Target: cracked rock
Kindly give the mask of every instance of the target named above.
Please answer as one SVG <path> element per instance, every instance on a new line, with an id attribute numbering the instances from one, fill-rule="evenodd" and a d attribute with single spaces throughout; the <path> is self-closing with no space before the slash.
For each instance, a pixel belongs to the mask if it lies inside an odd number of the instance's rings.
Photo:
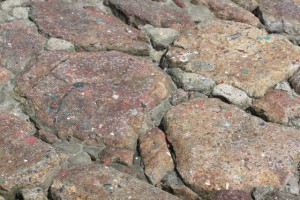
<path id="1" fill-rule="evenodd" d="M 64 40 L 57 38 L 51 38 L 47 41 L 46 45 L 46 49 L 49 50 L 59 50 L 74 51 L 75 49 L 74 45 L 72 43 L 65 40 Z"/>
<path id="2" fill-rule="evenodd" d="M 14 17 L 19 20 L 23 20 L 28 19 L 29 14 L 28 13 L 28 8 L 21 7 L 17 7 L 15 8 L 14 8 L 12 12 L 13 12 L 13 17 Z"/>

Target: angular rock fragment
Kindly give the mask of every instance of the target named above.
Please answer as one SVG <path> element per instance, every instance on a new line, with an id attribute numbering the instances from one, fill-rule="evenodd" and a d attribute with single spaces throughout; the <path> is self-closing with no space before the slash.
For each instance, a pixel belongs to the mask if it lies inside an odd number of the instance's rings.
<path id="1" fill-rule="evenodd" d="M 289 83 L 290 82 L 292 87 L 295 91 L 296 92 L 299 94 L 300 94 L 300 71 L 296 73 L 289 79 Z"/>
<path id="2" fill-rule="evenodd" d="M 33 136 L 35 129 L 32 124 L 13 115 L 2 113 L 0 116 L 0 160 L 2 161 L 0 167 L 1 174 L 0 175 L 0 195 L 8 199 L 14 199 L 18 191 L 23 188 L 41 187 L 44 193 L 46 193 L 55 175 L 59 173 L 60 167 L 67 159 L 66 155 L 57 152 L 54 148 L 38 139 Z"/>
<path id="3" fill-rule="evenodd" d="M 188 6 L 183 9 L 191 16 L 192 20 L 196 23 L 198 23 L 211 20 L 215 20 L 216 18 L 213 12 L 210 11 L 208 7 L 204 4 L 198 4 L 196 5 L 192 4 L 188 4 Z"/>
<path id="4" fill-rule="evenodd" d="M 18 22 L 11 22 L 9 23 L 0 24 L 0 65 L 6 68 L 15 74 L 21 72 L 28 64 L 33 57 L 38 53 L 44 49 L 45 39 L 30 27 L 26 25 L 22 24 Z"/>
<path id="5" fill-rule="evenodd" d="M 241 7 L 251 12 L 255 10 L 258 6 L 258 4 L 256 0 L 230 0 L 235 3 Z"/>
<path id="6" fill-rule="evenodd" d="M 282 124 L 291 126 L 295 126 L 300 128 L 300 97 L 294 96 L 291 94 L 285 91 L 277 90 L 273 90 L 269 92 L 264 96 L 264 97 L 255 101 L 253 105 L 253 109 L 260 115 L 266 118 L 268 121 Z"/>
<path id="7" fill-rule="evenodd" d="M 44 3 L 38 3 L 34 5 L 31 11 L 31 17 L 36 23 L 39 28 L 43 33 L 56 38 L 61 38 L 73 43 L 77 49 L 83 49 L 88 51 L 111 50 L 116 50 L 137 55 L 149 55 L 149 49 L 146 37 L 140 33 L 137 29 L 131 27 L 124 24 L 118 19 L 113 16 L 108 15 L 98 8 L 97 7 L 89 6 L 78 7 L 76 4 L 64 2 L 60 0 L 55 0 L 53 1 L 48 1 Z"/>
<path id="8" fill-rule="evenodd" d="M 59 50 L 74 51 L 75 49 L 74 45 L 70 42 L 60 39 L 56 38 L 51 38 L 47 41 L 46 48 L 48 50 Z"/>
<path id="9" fill-rule="evenodd" d="M 277 83 L 289 77 L 295 73 L 299 67 L 300 61 L 299 55 L 300 48 L 294 45 L 284 37 L 279 35 L 268 35 L 265 31 L 249 25 L 236 22 L 216 20 L 200 24 L 181 35 L 174 43 L 174 47 L 171 47 L 167 54 L 167 62 L 169 68 L 173 68 L 178 67 L 188 72 L 196 73 L 205 77 L 210 78 L 219 84 L 224 83 L 231 85 L 246 92 L 249 97 L 261 97 L 272 87 Z"/>
<path id="10" fill-rule="evenodd" d="M 198 193 L 216 190 L 243 190 L 249 194 L 254 187 L 266 185 L 270 185 L 276 188 L 283 188 L 289 180 L 295 178 L 300 157 L 299 152 L 299 130 L 280 126 L 271 123 L 267 123 L 260 119 L 251 115 L 236 107 L 222 102 L 218 99 L 204 98 L 199 98 L 185 102 L 174 107 L 168 112 L 164 119 L 164 124 L 168 141 L 172 144 L 176 157 L 177 169 L 184 182 L 191 187 L 192 190 Z"/>
<path id="11" fill-rule="evenodd" d="M 230 0 L 192 0 L 191 2 L 196 5 L 201 4 L 206 4 L 218 18 L 226 20 L 231 20 L 233 21 L 245 23 L 253 26 L 257 26 L 260 24 L 259 19 L 255 17 L 252 13 L 240 7 L 232 1 Z"/>
<path id="12" fill-rule="evenodd" d="M 133 199 L 166 200 L 164 199 L 172 200 L 178 199 L 178 198 L 151 185 L 134 178 L 131 176 L 120 172 L 110 167 L 100 165 L 90 164 L 92 165 L 83 166 L 75 168 L 68 169 L 58 177 L 54 181 L 51 187 L 50 191 L 52 198 L 57 199 L 89 199 L 94 200 L 101 199 L 105 200 L 112 199 Z"/>
<path id="13" fill-rule="evenodd" d="M 23 199 L 26 200 L 45 200 L 49 199 L 47 197 L 44 193 L 42 188 L 37 187 L 35 188 L 25 188 L 21 190 L 21 194 Z"/>
<path id="14" fill-rule="evenodd" d="M 173 160 L 169 151 L 166 140 L 165 135 L 162 131 L 157 128 L 153 128 L 148 132 L 144 134 L 139 138 L 141 155 L 143 162 L 145 166 L 145 173 L 148 177 L 152 184 L 156 185 L 167 173 L 173 171 L 174 167 Z"/>
<path id="15" fill-rule="evenodd" d="M 185 101 L 187 101 L 188 97 L 187 93 L 182 89 L 178 89 L 175 93 L 174 92 L 170 98 L 170 101 L 171 105 L 175 106 L 176 105 Z"/>
<path id="16" fill-rule="evenodd" d="M 300 4 L 299 0 L 256 0 L 259 5 L 259 10 L 261 13 L 261 19 L 264 24 L 270 32 L 282 33 L 288 35 L 289 39 L 298 44 L 300 44 Z"/>
<path id="17" fill-rule="evenodd" d="M 61 140 L 68 140 L 72 137 L 89 145 L 122 148 L 135 152 L 138 137 L 140 133 L 147 130 L 147 125 L 152 126 L 150 119 L 150 111 L 158 105 L 162 100 L 167 99 L 175 88 L 172 82 L 163 71 L 148 60 L 144 58 L 132 56 L 119 52 L 112 51 L 106 52 L 91 52 L 77 53 L 49 51 L 39 56 L 29 69 L 21 75 L 17 81 L 15 91 L 17 99 L 25 106 L 25 110 L 41 129 L 57 135 Z"/>
<path id="18" fill-rule="evenodd" d="M 122 19 L 130 24 L 132 24 L 137 27 L 141 25 L 150 24 L 156 27 L 171 28 L 176 30 L 181 31 L 193 26 L 193 22 L 189 15 L 188 15 L 180 9 L 172 8 L 166 5 L 161 5 L 160 3 L 149 1 L 148 0 L 146 4 L 144 0 L 105 0 L 106 5 L 110 7 L 116 15 Z"/>

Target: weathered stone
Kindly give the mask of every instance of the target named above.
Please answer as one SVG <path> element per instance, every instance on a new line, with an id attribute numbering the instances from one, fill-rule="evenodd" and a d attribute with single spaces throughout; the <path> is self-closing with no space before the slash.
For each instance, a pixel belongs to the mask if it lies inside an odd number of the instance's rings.
<path id="1" fill-rule="evenodd" d="M 59 0 L 54 1 L 48 1 L 44 3 L 38 3 L 31 9 L 31 17 L 36 23 L 41 31 L 53 37 L 63 39 L 73 43 L 78 49 L 82 48 L 89 51 L 110 50 L 116 50 L 133 54 L 142 55 L 149 55 L 149 49 L 146 37 L 140 33 L 137 29 L 131 27 L 124 24 L 118 19 L 112 16 L 106 14 L 98 8 L 93 6 L 77 7 L 76 4 L 63 2 Z"/>
<path id="2" fill-rule="evenodd" d="M 264 97 L 255 101 L 253 105 L 253 109 L 260 115 L 264 117 L 269 121 L 273 122 L 292 126 L 296 126 L 300 128 L 300 98 L 293 95 L 285 91 L 279 90 L 273 90 L 269 92 L 264 96 Z"/>
<path id="3" fill-rule="evenodd" d="M 209 9 L 206 5 L 202 4 L 198 5 L 190 4 L 188 6 L 183 9 L 191 16 L 191 17 L 194 22 L 198 23 L 211 20 L 215 20 L 216 18 L 215 16 Z"/>
<path id="4" fill-rule="evenodd" d="M 272 87 L 277 83 L 289 77 L 296 72 L 299 67 L 299 58 L 300 48 L 289 42 L 285 37 L 278 35 L 269 35 L 264 31 L 249 25 L 236 22 L 218 20 L 202 23 L 183 34 L 174 42 L 174 46 L 167 52 L 167 60 L 169 67 L 179 67 L 188 72 L 197 73 L 205 77 L 210 78 L 219 84 L 224 83 L 231 85 L 246 92 L 249 97 L 261 97 Z"/>
<path id="5" fill-rule="evenodd" d="M 139 138 L 140 146 L 141 157 L 142 157 L 145 167 L 145 173 L 148 177 L 148 178 L 151 182 L 151 183 L 155 185 L 160 182 L 163 177 L 169 172 L 173 171 L 174 170 L 174 166 L 172 158 L 168 148 L 166 140 L 165 135 L 162 131 L 157 128 L 153 128 L 148 132 L 144 134 Z"/>
<path id="6" fill-rule="evenodd" d="M 13 16 L 17 19 L 21 20 L 28 19 L 28 8 L 21 7 L 17 7 L 13 9 Z"/>
<path id="7" fill-rule="evenodd" d="M 188 100 L 188 96 L 186 92 L 182 89 L 178 89 L 177 91 L 173 93 L 170 99 L 170 101 L 171 105 L 176 106 L 174 105 L 178 105 L 178 104 Z"/>
<path id="8" fill-rule="evenodd" d="M 273 193 L 274 189 L 272 186 L 262 186 L 264 187 L 259 187 L 255 188 L 255 189 L 252 194 L 253 198 L 256 200 L 265 200 L 267 196 L 268 196 Z"/>
<path id="9" fill-rule="evenodd" d="M 293 92 L 291 87 L 289 83 L 286 81 L 282 81 L 276 84 L 274 89 L 279 90 L 281 90 L 291 93 Z"/>
<path id="10" fill-rule="evenodd" d="M 266 197 L 264 200 L 299 200 L 299 196 L 295 196 L 289 193 L 285 192 L 277 192 L 279 191 L 272 193 L 271 195 Z"/>
<path id="11" fill-rule="evenodd" d="M 159 3 L 148 1 L 146 4 L 144 0 L 105 0 L 105 4 L 111 8 L 115 14 L 125 21 L 137 27 L 141 25 L 150 24 L 156 27 L 171 28 L 179 31 L 184 30 L 192 26 L 193 26 L 193 22 L 189 15 L 180 9 L 176 9 L 166 5 L 162 5 Z"/>
<path id="12" fill-rule="evenodd" d="M 2 161 L 0 167 L 1 174 L 0 175 L 0 195 L 1 195 L 8 199 L 14 199 L 19 189 L 28 187 L 41 187 L 45 193 L 46 193 L 54 177 L 59 171 L 60 166 L 65 162 L 67 157 L 63 154 L 56 152 L 54 148 L 38 139 L 33 136 L 35 132 L 34 126 L 27 121 L 19 119 L 18 117 L 8 114 L 0 114 L 0 160 Z"/>
<path id="13" fill-rule="evenodd" d="M 177 6 L 181 8 L 185 8 L 186 6 L 185 2 L 182 0 L 173 0 L 173 1 Z"/>
<path id="14" fill-rule="evenodd" d="M 19 6 L 21 6 L 23 2 L 22 0 L 7 0 L 1 3 L 1 9 L 5 11 L 9 11 L 13 8 Z"/>
<path id="15" fill-rule="evenodd" d="M 230 85 L 226 84 L 220 84 L 213 88 L 212 94 L 215 96 L 224 98 L 231 103 L 238 106 L 243 109 L 244 109 L 248 108 L 251 104 L 252 102 L 250 98 L 248 97 L 246 93 L 241 90 L 234 87 Z"/>
<path id="16" fill-rule="evenodd" d="M 252 198 L 250 194 L 244 191 L 238 190 L 221 190 L 216 192 L 216 196 L 210 199 L 213 200 L 252 200 Z"/>
<path id="17" fill-rule="evenodd" d="M 74 51 L 75 49 L 74 45 L 70 42 L 60 39 L 56 38 L 51 38 L 47 41 L 46 48 L 48 50 L 59 50 Z"/>
<path id="18" fill-rule="evenodd" d="M 144 199 L 163 200 L 167 199 L 170 200 L 178 198 L 161 190 L 139 180 L 134 178 L 131 176 L 120 172 L 110 167 L 99 165 L 92 164 L 92 165 L 83 166 L 75 168 L 68 169 L 66 173 L 56 178 L 53 183 L 51 187 L 50 191 L 52 198 L 57 199 L 86 199 L 88 198 L 93 200 L 100 199 Z"/>
<path id="19" fill-rule="evenodd" d="M 262 20 L 264 24 L 270 32 L 283 33 L 288 35 L 291 40 L 299 44 L 300 44 L 300 1 L 298 0 L 255 0 L 258 2 Z"/>
<path id="20" fill-rule="evenodd" d="M 12 76 L 11 72 L 4 68 L 0 67 L 0 88 L 10 80 Z"/>
<path id="21" fill-rule="evenodd" d="M 150 39 L 152 44 L 155 49 L 160 50 L 168 48 L 170 44 L 174 42 L 174 41 L 180 34 L 179 32 L 173 29 L 167 28 L 155 28 L 151 26 L 147 25 L 143 27 L 143 28 Z"/>
<path id="22" fill-rule="evenodd" d="M 147 178 L 144 172 L 143 166 L 142 168 L 139 164 L 136 164 L 131 166 L 127 166 L 117 163 L 110 163 L 108 166 L 113 168 L 123 173 L 125 173 L 131 175 L 133 177 L 143 181 L 143 182 L 148 183 L 149 183 Z"/>
<path id="23" fill-rule="evenodd" d="M 12 17 L 8 15 L 8 13 L 6 11 L 0 10 L 0 23 L 3 23 L 9 21 Z"/>
<path id="24" fill-rule="evenodd" d="M 22 24 L 18 22 L 11 22 L 9 23 L 0 24 L 0 65 L 8 69 L 13 73 L 17 73 L 23 70 L 27 66 L 29 62 L 32 58 L 34 56 L 38 53 L 43 50 L 45 41 L 43 37 L 41 36 L 30 27 Z"/>
<path id="25" fill-rule="evenodd" d="M 39 130 L 37 133 L 38 138 L 39 138 L 45 142 L 51 144 L 53 144 L 59 141 L 59 140 L 56 135 L 53 134 L 49 132 L 43 130 Z"/>
<path id="26" fill-rule="evenodd" d="M 88 143 L 83 143 L 83 148 L 82 148 L 84 152 L 87 152 L 92 159 L 93 160 L 97 160 L 99 155 L 103 150 L 105 147 L 106 146 L 102 144 L 98 145 L 93 144 L 89 145 Z"/>
<path id="27" fill-rule="evenodd" d="M 2 196 L 0 195 L 0 200 L 7 200 Z"/>
<path id="28" fill-rule="evenodd" d="M 166 131 L 168 141 L 172 144 L 176 157 L 177 169 L 186 184 L 190 186 L 193 191 L 200 193 L 204 191 L 221 190 L 242 190 L 248 193 L 255 187 L 261 185 L 270 185 L 276 188 L 283 188 L 288 181 L 296 175 L 297 165 L 299 162 L 299 130 L 280 126 L 271 123 L 267 123 L 258 118 L 253 116 L 234 106 L 224 103 L 218 99 L 206 98 L 198 98 L 178 105 L 170 109 L 164 119 L 164 124 Z"/>
<path id="29" fill-rule="evenodd" d="M 300 71 L 296 73 L 289 79 L 289 81 L 291 84 L 294 90 L 299 94 L 300 94 Z"/>
<path id="30" fill-rule="evenodd" d="M 168 110 L 170 109 L 171 105 L 169 101 L 169 99 L 165 99 L 167 100 L 163 100 L 160 104 L 150 111 L 151 120 L 153 121 L 154 126 L 159 126 L 161 122 L 162 119 Z"/>
<path id="31" fill-rule="evenodd" d="M 25 188 L 21 189 L 21 191 L 22 199 L 27 200 L 46 200 L 48 199 L 46 195 L 44 193 L 42 188 L 37 187 L 35 188 Z"/>
<path id="32" fill-rule="evenodd" d="M 258 2 L 257 4 L 256 0 L 230 0 L 235 3 L 241 7 L 251 12 L 255 10 L 258 6 Z"/>
<path id="33" fill-rule="evenodd" d="M 210 9 L 218 18 L 226 20 L 231 20 L 233 21 L 245 23 L 253 26 L 257 26 L 260 24 L 259 19 L 255 17 L 252 13 L 240 7 L 232 1 L 230 0 L 192 0 L 191 2 L 196 5 L 205 3 Z"/>
<path id="34" fill-rule="evenodd" d="M 42 129 L 57 135 L 60 139 L 65 140 L 73 136 L 73 137 L 90 145 L 99 146 L 108 146 L 135 151 L 139 134 L 147 129 L 147 122 L 151 127 L 150 117 L 150 113 L 162 100 L 167 99 L 175 88 L 173 83 L 161 69 L 155 66 L 148 60 L 144 58 L 132 56 L 119 52 L 112 51 L 106 52 L 90 52 L 78 53 L 49 51 L 39 56 L 28 71 L 24 72 L 19 78 L 15 89 L 16 97 L 25 106 L 25 110 L 37 124 Z"/>
<path id="35" fill-rule="evenodd" d="M 195 73 L 189 73 L 185 72 L 178 68 L 170 68 L 172 69 L 168 69 L 167 71 L 170 75 L 175 83 L 176 83 L 178 87 L 182 88 L 186 91 L 198 91 L 202 93 L 206 94 L 210 93 L 214 86 L 215 86 L 215 82 L 211 79 Z"/>
<path id="36" fill-rule="evenodd" d="M 90 164 L 92 163 L 91 158 L 88 153 L 84 152 L 85 151 L 80 151 L 80 152 L 74 155 L 69 155 L 69 160 L 68 160 L 70 164 L 70 166 L 85 165 Z"/>
<path id="37" fill-rule="evenodd" d="M 107 147 L 99 154 L 100 161 L 105 164 L 116 163 L 124 164 L 128 166 L 134 165 L 133 164 L 134 151 L 123 148 Z"/>

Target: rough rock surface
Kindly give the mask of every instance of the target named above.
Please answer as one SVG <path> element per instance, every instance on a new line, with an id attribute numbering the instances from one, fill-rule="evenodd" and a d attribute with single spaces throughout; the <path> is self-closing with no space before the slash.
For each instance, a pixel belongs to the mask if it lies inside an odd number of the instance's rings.
<path id="1" fill-rule="evenodd" d="M 46 194 L 55 174 L 58 174 L 60 167 L 66 160 L 66 155 L 59 153 L 52 147 L 33 136 L 35 132 L 34 126 L 30 123 L 15 116 L 8 114 L 0 114 L 0 157 L 1 161 L 0 170 L 0 195 L 8 199 L 13 199 L 18 191 L 23 188 L 40 186 Z"/>
<path id="2" fill-rule="evenodd" d="M 141 199 L 166 200 L 164 199 L 172 200 L 178 199 L 178 198 L 161 190 L 128 175 L 120 172 L 112 168 L 102 165 L 91 164 L 93 165 L 88 165 L 64 170 L 54 181 L 51 190 L 52 198 L 57 199 L 89 199 L 93 200 L 102 199 Z"/>
<path id="3" fill-rule="evenodd" d="M 28 70 L 19 77 L 15 91 L 19 99 L 32 119 L 44 130 L 57 134 L 63 140 L 73 137 L 90 144 L 110 146 L 131 150 L 135 150 L 138 137 L 144 127 L 141 123 L 148 123 L 146 114 L 148 113 L 163 100 L 168 98 L 174 88 L 172 83 L 165 73 L 146 59 L 112 51 L 108 52 L 88 53 L 78 53 L 56 52 L 52 52 L 41 54 Z"/>
<path id="4" fill-rule="evenodd" d="M 286 128 L 266 122 L 245 112 L 237 107 L 226 104 L 217 99 L 199 98 L 178 105 L 172 108 L 167 114 L 164 121 L 168 141 L 172 144 L 176 157 L 177 169 L 186 184 L 191 186 L 191 189 L 198 193 L 205 191 L 220 190 L 243 190 L 249 193 L 252 189 L 258 185 L 271 185 L 276 188 L 281 188 L 293 177 L 299 161 L 299 148 L 298 144 L 300 131 L 292 128 Z"/>
<path id="5" fill-rule="evenodd" d="M 136 29 L 124 24 L 118 19 L 105 13 L 97 7 L 90 6 L 78 7 L 73 3 L 65 3 L 60 0 L 52 1 L 54 0 L 41 3 L 35 4 L 31 11 L 31 17 L 37 24 L 39 28 L 43 33 L 52 37 L 59 38 L 72 42 L 78 49 L 82 48 L 89 51 L 108 50 L 116 50 L 133 54 L 142 55 L 149 55 L 149 49 L 146 38 Z"/>
<path id="6" fill-rule="evenodd" d="M 28 64 L 31 59 L 44 48 L 45 41 L 44 37 L 41 36 L 35 31 L 30 27 L 19 22 L 11 22 L 9 23 L 0 24 L 0 65 L 1 65 L 9 70 L 14 73 L 18 73 L 22 71 Z"/>
<path id="7" fill-rule="evenodd" d="M 300 71 L 293 75 L 289 80 L 294 90 L 299 94 L 300 94 Z"/>
<path id="8" fill-rule="evenodd" d="M 229 84 L 246 92 L 249 97 L 262 97 L 267 91 L 270 88 L 280 81 L 287 78 L 297 71 L 299 67 L 300 60 L 299 56 L 300 48 L 289 42 L 285 37 L 278 35 L 268 35 L 266 31 L 254 27 L 249 25 L 235 22 L 217 20 L 203 23 L 191 29 L 180 36 L 174 43 L 174 47 L 171 47 L 167 55 L 169 68 L 178 67 L 188 72 L 193 72 L 212 79 L 218 84 L 223 83 Z"/>

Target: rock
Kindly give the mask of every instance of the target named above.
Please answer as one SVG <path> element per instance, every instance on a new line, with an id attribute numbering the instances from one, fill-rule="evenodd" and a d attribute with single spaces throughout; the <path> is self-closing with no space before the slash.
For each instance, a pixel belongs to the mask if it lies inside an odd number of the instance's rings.
<path id="1" fill-rule="evenodd" d="M 238 190 L 221 190 L 216 192 L 216 196 L 210 199 L 213 200 L 252 200 L 252 198 L 250 194 L 244 191 Z"/>
<path id="2" fill-rule="evenodd" d="M 283 82 L 280 82 L 276 84 L 274 89 L 278 90 L 282 90 L 288 92 L 288 93 L 292 93 L 293 92 L 291 87 L 289 83 L 285 81 L 281 81 Z"/>
<path id="3" fill-rule="evenodd" d="M 215 16 L 209 9 L 206 5 L 202 4 L 198 5 L 190 4 L 188 6 L 183 9 L 191 16 L 192 20 L 196 23 L 198 23 L 211 20 L 215 20 L 216 18 Z"/>
<path id="4" fill-rule="evenodd" d="M 274 188 L 271 186 L 262 186 L 264 187 L 259 187 L 255 188 L 255 189 L 252 194 L 253 198 L 256 200 L 265 200 L 267 196 L 273 193 L 274 192 Z"/>
<path id="5" fill-rule="evenodd" d="M 145 167 L 145 173 L 152 184 L 157 185 L 155 184 L 159 183 L 166 174 L 174 170 L 174 166 L 172 158 L 168 148 L 166 140 L 165 135 L 162 131 L 157 128 L 153 128 L 148 132 L 140 136 L 139 140 L 140 146 L 141 157 L 142 157 Z"/>
<path id="6" fill-rule="evenodd" d="M 114 163 L 119 163 L 128 166 L 132 166 L 133 164 L 134 151 L 123 148 L 107 147 L 98 155 L 100 159 L 101 162 L 107 165 L 107 164 Z"/>
<path id="7" fill-rule="evenodd" d="M 139 180 L 134 178 L 131 176 L 120 172 L 110 167 L 105 166 L 101 165 L 92 164 L 90 165 L 84 166 L 68 169 L 67 172 L 60 176 L 55 179 L 51 187 L 50 192 L 53 199 L 84 199 L 88 198 L 93 199 L 148 199 L 163 200 L 167 199 L 172 200 L 178 199 L 178 198 L 161 190 Z"/>
<path id="8" fill-rule="evenodd" d="M 186 92 L 182 89 L 176 89 L 178 90 L 174 93 L 172 95 L 170 99 L 171 106 L 172 105 L 174 106 L 177 105 L 183 102 L 188 100 L 188 96 Z"/>
<path id="9" fill-rule="evenodd" d="M 181 8 L 185 8 L 186 6 L 184 1 L 182 0 L 173 0 L 173 1 L 177 6 Z"/>
<path id="10" fill-rule="evenodd" d="M 1 6 L 1 9 L 5 11 L 9 11 L 13 8 L 19 6 L 21 6 L 23 2 L 22 0 L 7 0 L 3 2 L 2 1 L 0 8 Z"/>
<path id="11" fill-rule="evenodd" d="M 69 159 L 68 161 L 70 162 L 70 166 L 85 165 L 90 164 L 92 163 L 91 158 L 88 153 L 84 152 L 85 151 L 80 151 L 80 152 L 76 154 L 71 156 L 72 155 L 69 155 Z"/>
<path id="12" fill-rule="evenodd" d="M 218 84 L 226 83 L 246 92 L 248 96 L 258 98 L 264 96 L 268 89 L 272 87 L 277 83 L 286 79 L 296 72 L 299 67 L 299 52 L 300 48 L 291 44 L 285 37 L 278 35 L 269 35 L 264 31 L 249 25 L 236 22 L 218 20 L 209 22 L 202 23 L 181 35 L 174 43 L 174 47 L 171 47 L 166 56 L 169 69 L 178 67 L 188 72 L 196 73 L 205 77 L 210 78 Z"/>
<path id="13" fill-rule="evenodd" d="M 202 93 L 206 94 L 210 93 L 214 86 L 215 86 L 215 82 L 211 79 L 195 73 L 189 73 L 185 72 L 178 68 L 170 68 L 172 69 L 168 69 L 167 71 L 170 75 L 175 83 L 176 83 L 178 87 L 182 88 L 186 91 L 198 91 Z"/>
<path id="14" fill-rule="evenodd" d="M 12 75 L 10 71 L 4 68 L 0 67 L 0 87 L 1 87 L 5 84 L 11 79 Z"/>
<path id="15" fill-rule="evenodd" d="M 296 92 L 299 94 L 300 94 L 300 71 L 296 73 L 289 79 L 289 83 L 290 82 L 292 87 L 295 91 Z"/>
<path id="16" fill-rule="evenodd" d="M 239 89 L 227 84 L 220 84 L 213 88 L 212 94 L 215 96 L 224 98 L 231 103 L 243 109 L 245 109 L 249 107 L 251 105 L 252 101 L 247 95 L 245 92 Z"/>
<path id="17" fill-rule="evenodd" d="M 55 134 L 62 140 L 68 140 L 72 137 L 91 146 L 100 146 L 119 148 L 124 148 L 128 150 L 135 151 L 139 134 L 147 130 L 147 126 L 153 126 L 150 115 L 151 111 L 165 99 L 169 98 L 170 94 L 175 90 L 174 84 L 161 69 L 157 67 L 150 61 L 141 57 L 132 56 L 119 52 L 112 51 L 106 52 L 90 52 L 78 53 L 49 51 L 39 56 L 32 64 L 29 70 L 20 75 L 15 88 L 16 97 L 24 106 L 26 111 L 41 129 Z"/>
<path id="18" fill-rule="evenodd" d="M 75 49 L 74 45 L 70 42 L 60 39 L 56 38 L 51 38 L 47 41 L 46 48 L 48 50 L 59 50 L 74 51 Z"/>
<path id="19" fill-rule="evenodd" d="M 300 98 L 289 93 L 285 91 L 279 90 L 273 90 L 269 92 L 262 98 L 257 100 L 253 103 L 253 109 L 260 115 L 266 118 L 268 121 L 282 124 L 292 126 L 296 126 L 300 128 Z"/>
<path id="20" fill-rule="evenodd" d="M 264 24 L 270 32 L 282 33 L 288 35 L 291 40 L 300 45 L 300 22 L 299 24 L 300 16 L 300 2 L 297 0 L 256 0 L 259 5 L 259 11 L 261 12 L 260 17 Z"/>
<path id="21" fill-rule="evenodd" d="M 13 17 L 14 17 L 19 20 L 23 20 L 28 19 L 28 9 L 23 7 L 17 7 L 13 9 Z"/>
<path id="22" fill-rule="evenodd" d="M 156 28 L 149 26 L 146 25 L 144 28 L 145 31 L 148 36 L 149 37 L 154 48 L 158 50 L 162 50 L 168 48 L 169 46 L 180 34 L 179 32 L 173 29 L 167 28 Z"/>
<path id="23" fill-rule="evenodd" d="M 18 22 L 12 22 L 8 23 L 0 24 L 0 65 L 6 68 L 15 74 L 23 70 L 27 66 L 29 62 L 35 55 L 43 50 L 45 41 L 43 37 L 41 36 L 30 27 L 22 24 Z"/>
<path id="24" fill-rule="evenodd" d="M 26 188 L 21 189 L 21 191 L 22 199 L 27 200 L 46 200 L 48 199 L 46 195 L 43 193 L 43 189 L 38 187 L 34 188 L 30 188 L 32 189 Z"/>
<path id="25" fill-rule="evenodd" d="M 3 23 L 8 21 L 11 20 L 12 17 L 10 16 L 9 15 L 6 11 L 0 10 L 0 23 Z"/>
<path id="26" fill-rule="evenodd" d="M 260 24 L 259 19 L 255 17 L 252 13 L 240 7 L 232 1 L 230 0 L 191 0 L 191 3 L 198 5 L 199 4 L 206 4 L 215 15 L 217 17 L 224 20 L 231 20 L 233 21 L 245 23 L 253 26 L 257 26 Z"/>
<path id="27" fill-rule="evenodd" d="M 117 163 L 110 163 L 108 166 L 113 168 L 123 173 L 129 174 L 129 175 L 142 181 L 146 183 L 149 183 L 147 178 L 144 172 L 144 170 L 142 166 L 136 164 L 131 166 L 127 166 Z"/>
<path id="28" fill-rule="evenodd" d="M 101 145 L 93 144 L 83 143 L 83 151 L 88 153 L 92 160 L 97 160 L 99 155 L 103 150 L 105 147 L 105 145 L 99 144 Z"/>
<path id="29" fill-rule="evenodd" d="M 251 12 L 255 10 L 258 6 L 258 2 L 257 4 L 256 0 L 230 0 L 235 3 L 241 7 Z"/>
<path id="30" fill-rule="evenodd" d="M 39 138 L 43 141 L 50 144 L 53 144 L 59 141 L 59 140 L 56 135 L 49 132 L 43 130 L 39 130 L 37 133 L 38 138 Z"/>
<path id="31" fill-rule="evenodd" d="M 35 129 L 33 125 L 28 122 L 10 114 L 0 113 L 0 158 L 1 162 L 0 169 L 1 173 L 0 178 L 0 195 L 8 199 L 14 199 L 19 189 L 24 188 L 28 188 L 41 187 L 44 193 L 46 193 L 52 182 L 53 178 L 59 171 L 60 167 L 67 159 L 66 155 L 56 152 L 54 148 L 33 136 Z"/>
<path id="32" fill-rule="evenodd" d="M 110 50 L 116 50 L 132 54 L 141 55 L 149 55 L 149 49 L 146 37 L 140 33 L 137 29 L 131 27 L 124 24 L 118 19 L 112 16 L 108 15 L 98 8 L 91 6 L 77 7 L 76 4 L 68 3 L 58 0 L 48 1 L 44 3 L 38 3 L 34 5 L 31 11 L 31 17 L 43 33 L 51 36 L 52 37 L 64 39 L 74 44 L 76 48 L 89 51 Z"/>
<path id="33" fill-rule="evenodd" d="M 170 109 L 171 105 L 172 104 L 170 104 L 168 99 L 164 100 L 157 106 L 152 110 L 150 112 L 152 122 L 153 120 L 154 126 L 159 126 L 161 122 L 162 119 L 168 110 Z"/>
<path id="34" fill-rule="evenodd" d="M 0 195 L 0 200 L 7 200 L 2 196 Z"/>
<path id="35" fill-rule="evenodd" d="M 299 196 L 295 196 L 289 193 L 285 192 L 277 192 L 279 191 L 272 193 L 271 195 L 266 197 L 264 200 L 299 200 Z"/>
<path id="36" fill-rule="evenodd" d="M 141 25 L 150 24 L 156 27 L 169 28 L 176 29 L 174 30 L 182 31 L 194 25 L 192 19 L 185 12 L 178 8 L 176 9 L 169 6 L 160 4 L 160 3 L 149 1 L 146 3 L 142 0 L 106 0 L 105 4 L 111 8 L 115 15 L 116 15 L 125 21 L 137 27 Z"/>
<path id="37" fill-rule="evenodd" d="M 296 167 L 299 162 L 299 148 L 298 144 L 300 131 L 296 129 L 280 126 L 266 122 L 245 112 L 237 107 L 224 103 L 218 99 L 206 98 L 198 98 L 183 103 L 171 108 L 166 115 L 164 119 L 164 126 L 166 131 L 167 139 L 171 144 L 176 155 L 176 167 L 183 180 L 191 189 L 199 194 L 204 191 L 209 192 L 215 190 L 242 190 L 248 193 L 255 187 L 262 185 L 270 185 L 276 188 L 283 188 L 288 181 L 296 176 Z"/>

